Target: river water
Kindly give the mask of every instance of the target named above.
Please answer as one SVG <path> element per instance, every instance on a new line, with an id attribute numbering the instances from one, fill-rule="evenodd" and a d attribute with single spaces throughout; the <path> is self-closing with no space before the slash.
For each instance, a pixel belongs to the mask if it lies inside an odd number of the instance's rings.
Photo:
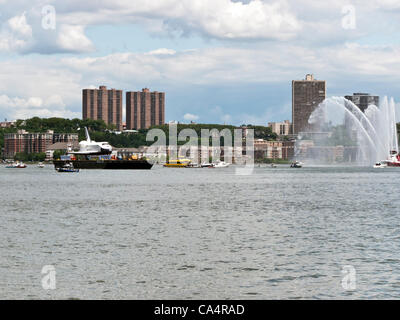
<path id="1" fill-rule="evenodd" d="M 381 298 L 396 299 L 400 297 L 400 170 L 347 167 L 305 167 L 301 169 L 256 167 L 252 175 L 236 175 L 234 167 L 222 169 L 175 169 L 156 166 L 151 171 L 128 171 L 82 170 L 78 173 L 56 173 L 51 165 L 43 169 L 30 166 L 25 169 L 7 169 L 0 165 L 0 299 L 281 299 L 336 299 Z M 42 286 L 42 267 L 52 265 L 56 272 L 56 290 L 44 290 Z"/>

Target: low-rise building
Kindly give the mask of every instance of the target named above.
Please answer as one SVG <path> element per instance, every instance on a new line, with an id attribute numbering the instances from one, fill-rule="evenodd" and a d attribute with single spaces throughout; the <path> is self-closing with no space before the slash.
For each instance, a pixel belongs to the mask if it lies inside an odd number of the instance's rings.
<path id="1" fill-rule="evenodd" d="M 46 160 L 51 161 L 49 160 L 53 160 L 54 151 L 66 151 L 70 147 L 74 150 L 78 150 L 79 148 L 79 142 L 76 140 L 71 143 L 67 142 L 57 142 L 47 147 L 46 154 Z"/>
<path id="2" fill-rule="evenodd" d="M 13 158 L 16 154 L 21 152 L 30 153 L 45 153 L 49 146 L 57 142 L 61 142 L 72 143 L 78 141 L 78 134 L 66 133 L 54 133 L 53 131 L 49 131 L 45 133 L 30 133 L 24 130 L 20 130 L 16 133 L 8 133 L 4 135 L 4 154 L 5 158 Z"/>
<path id="3" fill-rule="evenodd" d="M 270 122 L 268 123 L 268 127 L 270 127 L 273 133 L 275 133 L 279 136 L 287 136 L 291 134 L 291 123 L 289 120 L 285 120 L 282 122 Z"/>
<path id="4" fill-rule="evenodd" d="M 5 122 L 0 122 L 0 128 L 10 128 L 14 126 L 16 122 L 17 121 L 3 121 Z"/>
<path id="5" fill-rule="evenodd" d="M 272 159 L 277 159 L 288 160 L 292 159 L 294 155 L 294 151 L 295 143 L 294 141 L 269 141 L 261 139 L 255 139 L 254 142 L 254 153 L 256 159 L 265 159 L 263 158 Z"/>

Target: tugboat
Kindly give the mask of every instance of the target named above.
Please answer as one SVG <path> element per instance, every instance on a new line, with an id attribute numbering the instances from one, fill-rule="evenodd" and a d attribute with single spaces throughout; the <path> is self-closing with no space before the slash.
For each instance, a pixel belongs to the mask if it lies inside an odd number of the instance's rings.
<path id="1" fill-rule="evenodd" d="M 302 168 L 303 164 L 302 162 L 297 161 L 293 162 L 290 166 L 292 168 Z"/>
<path id="2" fill-rule="evenodd" d="M 385 165 L 388 167 L 400 167 L 400 154 L 398 154 L 398 152 L 394 150 L 393 149 L 390 153 L 389 159 L 381 161 L 381 164 Z"/>
<path id="3" fill-rule="evenodd" d="M 85 128 L 86 140 L 81 141 L 79 144 L 79 151 L 74 151 L 69 147 L 67 155 L 61 157 L 61 159 L 53 160 L 56 170 L 58 168 L 62 168 L 68 163 L 72 164 L 74 169 L 110 169 L 114 170 L 125 169 L 151 169 L 153 165 L 152 163 L 148 162 L 146 158 L 138 158 L 124 159 L 121 157 L 116 157 L 116 155 L 112 155 L 113 151 L 111 145 L 107 142 L 98 142 L 91 140 L 89 133 L 86 127 Z"/>

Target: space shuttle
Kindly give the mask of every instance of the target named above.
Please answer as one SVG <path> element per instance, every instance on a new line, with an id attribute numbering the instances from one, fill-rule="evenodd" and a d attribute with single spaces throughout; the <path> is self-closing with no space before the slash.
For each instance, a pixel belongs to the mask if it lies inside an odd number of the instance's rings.
<path id="1" fill-rule="evenodd" d="M 86 140 L 81 141 L 79 144 L 79 151 L 72 151 L 68 152 L 71 154 L 80 155 L 107 155 L 112 153 L 112 146 L 107 142 L 97 142 L 93 140 L 91 140 L 87 127 L 85 127 L 85 132 Z"/>

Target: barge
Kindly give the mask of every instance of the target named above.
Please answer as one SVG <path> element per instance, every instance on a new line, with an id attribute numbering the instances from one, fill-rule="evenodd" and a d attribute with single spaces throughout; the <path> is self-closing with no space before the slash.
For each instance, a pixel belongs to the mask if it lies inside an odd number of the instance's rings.
<path id="1" fill-rule="evenodd" d="M 53 160 L 54 166 L 55 164 L 55 169 L 64 167 L 67 164 L 72 164 L 75 169 L 111 169 L 116 170 L 121 169 L 125 170 L 132 169 L 152 169 L 153 164 L 144 159 L 132 160 L 73 160 L 69 160 Z"/>
<path id="2" fill-rule="evenodd" d="M 53 163 L 57 171 L 62 168 L 71 167 L 77 170 L 82 169 L 104 169 L 121 170 L 144 169 L 152 169 L 153 164 L 147 161 L 147 159 L 143 157 L 133 156 L 129 158 L 118 156 L 118 153 L 112 150 L 111 145 L 107 142 L 97 142 L 91 139 L 87 128 L 85 127 L 86 140 L 79 142 L 79 151 L 73 151 L 71 146 L 68 150 L 67 154 L 62 156 L 58 159 L 53 160 Z"/>

